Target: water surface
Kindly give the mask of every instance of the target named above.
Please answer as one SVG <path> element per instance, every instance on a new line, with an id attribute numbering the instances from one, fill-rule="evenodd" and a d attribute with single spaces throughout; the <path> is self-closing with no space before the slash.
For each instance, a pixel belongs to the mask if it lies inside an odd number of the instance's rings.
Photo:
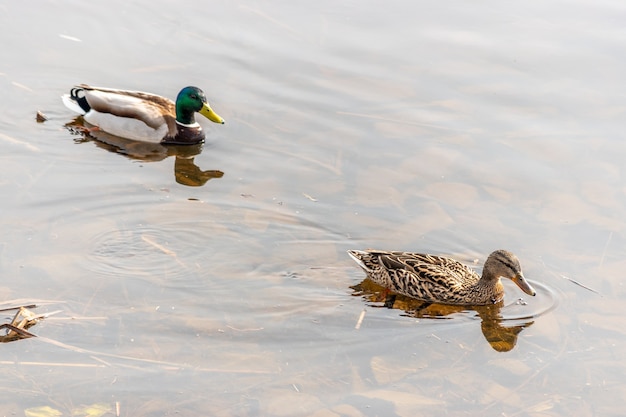
<path id="1" fill-rule="evenodd" d="M 40 337 L 2 345 L 1 411 L 18 415 L 37 407 L 49 407 L 66 415 L 97 403 L 121 415 L 311 416 L 520 415 L 621 415 L 625 390 L 622 274 L 625 266 L 624 96 L 620 88 L 626 67 L 622 52 L 626 7 L 620 2 L 449 3 L 370 2 L 215 2 L 206 7 L 193 2 L 81 2 L 5 3 L 0 5 L 1 180 L 0 301 L 35 300 L 41 312 L 62 310 L 31 329 Z M 516 253 L 539 295 L 532 299 L 508 284 L 504 308 L 495 312 L 430 310 L 416 315 L 411 299 L 388 305 L 352 289 L 366 278 L 344 251 L 369 247 L 445 254 L 479 267 L 490 252 L 501 247 Z M 74 117 L 58 99 L 76 83 L 145 90 L 173 98 L 184 85 L 199 85 L 226 125 L 200 121 L 209 133 L 205 145 L 190 151 L 86 139 L 64 128 Z M 510 337 L 504 350 L 491 343 L 502 326 Z M 48 115 L 45 123 L 34 122 L 37 109 Z"/>

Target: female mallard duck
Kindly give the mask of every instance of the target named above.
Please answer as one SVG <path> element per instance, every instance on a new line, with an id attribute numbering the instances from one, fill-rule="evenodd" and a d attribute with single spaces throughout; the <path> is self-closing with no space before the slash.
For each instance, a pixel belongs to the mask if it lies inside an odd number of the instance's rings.
<path id="1" fill-rule="evenodd" d="M 524 278 L 518 258 L 513 254 L 504 250 L 497 250 L 490 254 L 484 265 L 482 277 L 470 268 L 453 259 L 433 255 L 404 252 L 394 252 L 370 250 L 364 251 L 351 250 L 347 253 L 359 264 L 374 282 L 400 294 L 426 301 L 444 304 L 467 305 L 485 305 L 497 303 L 503 299 L 504 289 L 499 277 L 509 278 L 527 294 L 534 296 L 536 292 Z"/>
<path id="2" fill-rule="evenodd" d="M 211 109 L 202 90 L 196 87 L 185 87 L 179 93 L 175 103 L 164 97 L 142 92 L 93 87 L 82 84 L 72 89 L 70 94 L 62 96 L 64 104 L 70 109 L 83 115 L 85 121 L 108 133 L 121 137 L 135 140 L 166 144 L 197 144 L 206 139 L 201 127 L 195 120 L 195 111 L 216 123 L 224 124 L 224 120 Z"/>

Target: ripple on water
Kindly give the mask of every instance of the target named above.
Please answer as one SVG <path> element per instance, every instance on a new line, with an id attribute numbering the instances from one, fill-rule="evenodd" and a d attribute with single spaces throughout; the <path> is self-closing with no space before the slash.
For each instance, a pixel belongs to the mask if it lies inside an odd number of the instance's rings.
<path id="1" fill-rule="evenodd" d="M 223 278 L 235 278 L 254 270 L 281 271 L 286 265 L 296 262 L 314 263 L 320 256 L 331 258 L 337 254 L 336 246 L 345 240 L 344 236 L 293 214 L 274 212 L 261 214 L 257 208 L 250 208 L 196 204 L 186 207 L 186 220 L 162 220 L 175 219 L 180 211 L 181 202 L 160 206 L 157 216 L 144 216 L 142 222 L 132 226 L 125 225 L 118 228 L 116 223 L 90 236 L 83 265 L 85 269 L 102 275 L 131 277 L 158 276 L 171 278 L 187 276 L 193 271 L 204 270 Z"/>
<path id="2" fill-rule="evenodd" d="M 351 288 L 356 291 L 352 295 L 363 296 L 369 305 L 404 311 L 400 315 L 418 319 L 420 325 L 424 325 L 426 318 L 430 325 L 440 326 L 440 332 L 450 328 L 450 320 L 460 325 L 467 320 L 480 320 L 480 327 L 484 338 L 495 351 L 506 352 L 515 348 L 519 336 L 523 330 L 533 325 L 537 318 L 555 308 L 558 303 L 554 291 L 542 284 L 532 283 L 538 293 L 535 297 L 527 296 L 516 299 L 520 292 L 512 282 L 504 281 L 506 295 L 504 301 L 495 305 L 475 306 L 446 305 L 426 302 L 399 295 L 393 296 L 370 280 L 366 279 Z M 462 337 L 457 333 L 456 337 Z M 442 320 L 446 321 L 445 325 Z"/>
<path id="3" fill-rule="evenodd" d="M 549 287 L 541 283 L 530 281 L 537 293 L 535 297 L 525 295 L 512 302 L 510 300 L 512 294 L 515 294 L 516 288 L 514 285 L 506 288 L 508 296 L 505 299 L 505 305 L 500 312 L 502 321 L 510 321 L 534 319 L 554 309 L 558 304 L 558 300 L 554 291 Z"/>
<path id="4" fill-rule="evenodd" d="M 160 276 L 166 276 L 172 278 L 189 274 L 190 269 L 196 269 L 198 261 L 203 254 L 203 249 L 206 238 L 198 231 L 184 224 L 164 225 L 158 228 L 139 226 L 133 229 L 110 230 L 97 235 L 90 241 L 84 267 L 88 270 L 103 275 L 131 277 Z"/>

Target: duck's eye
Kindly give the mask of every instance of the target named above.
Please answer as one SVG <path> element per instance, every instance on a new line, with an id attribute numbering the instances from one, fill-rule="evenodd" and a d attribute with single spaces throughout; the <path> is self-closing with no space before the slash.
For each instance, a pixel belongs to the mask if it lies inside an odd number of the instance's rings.
<path id="1" fill-rule="evenodd" d="M 196 99 L 198 98 L 197 95 L 193 94 L 190 96 L 190 97 L 195 100 Z"/>

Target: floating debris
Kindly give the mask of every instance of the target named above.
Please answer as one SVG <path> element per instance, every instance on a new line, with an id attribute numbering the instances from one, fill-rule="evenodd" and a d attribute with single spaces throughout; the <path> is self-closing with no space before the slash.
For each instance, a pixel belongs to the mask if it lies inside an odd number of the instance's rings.
<path id="1" fill-rule="evenodd" d="M 59 38 L 60 36 L 63 40 L 64 39 L 76 42 L 82 42 L 82 40 L 76 37 L 71 36 L 62 34 L 59 34 Z"/>
<path id="2" fill-rule="evenodd" d="M 28 309 L 36 307 L 36 305 L 29 305 L 27 306 L 22 306 L 3 309 L 1 311 L 7 311 L 16 309 L 18 310 L 11 323 L 0 324 L 0 329 L 7 329 L 6 335 L 0 335 L 0 342 L 4 343 L 37 336 L 26 330 L 35 325 L 38 321 L 46 316 L 45 314 L 35 314 Z"/>
<path id="3" fill-rule="evenodd" d="M 38 110 L 36 114 L 36 120 L 38 123 L 42 123 L 48 120 L 48 118 L 45 114 Z"/>
<path id="4" fill-rule="evenodd" d="M 575 280 L 564 275 L 561 275 L 561 277 L 587 290 L 595 293 L 601 296 L 603 295 L 598 291 L 587 286 Z"/>
<path id="5" fill-rule="evenodd" d="M 104 403 L 96 403 L 88 406 L 78 406 L 71 410 L 71 415 L 76 415 L 92 417 L 100 417 L 111 414 L 113 410 L 111 405 Z M 38 406 L 23 410 L 26 417 L 58 417 L 63 416 L 63 411 L 47 406 Z M 116 416 L 119 416 L 119 402 L 116 402 Z"/>
<path id="6" fill-rule="evenodd" d="M 356 324 L 355 327 L 356 330 L 359 330 L 363 322 L 366 312 L 366 311 L 364 308 L 361 312 Z"/>

